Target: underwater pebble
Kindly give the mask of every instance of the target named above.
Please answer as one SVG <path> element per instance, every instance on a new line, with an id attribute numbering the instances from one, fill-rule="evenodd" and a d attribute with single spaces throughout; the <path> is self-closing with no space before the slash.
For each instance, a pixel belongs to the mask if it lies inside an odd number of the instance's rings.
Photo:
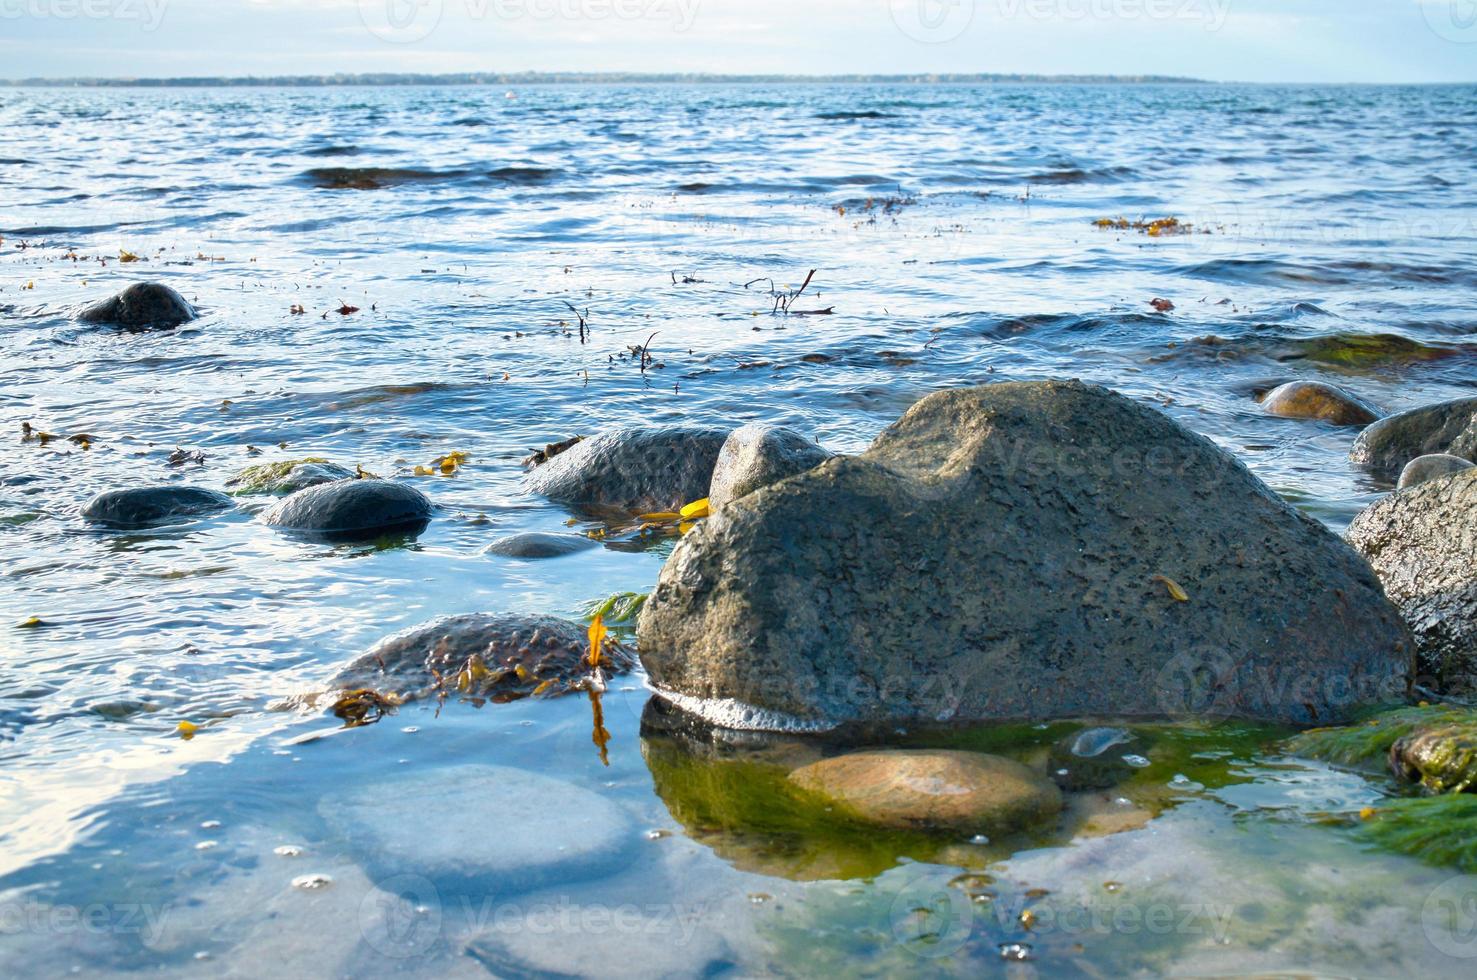
<path id="1" fill-rule="evenodd" d="M 291 881 L 292 887 L 304 890 L 317 890 L 325 888 L 332 884 L 332 879 L 329 875 L 318 873 L 298 876 Z"/>

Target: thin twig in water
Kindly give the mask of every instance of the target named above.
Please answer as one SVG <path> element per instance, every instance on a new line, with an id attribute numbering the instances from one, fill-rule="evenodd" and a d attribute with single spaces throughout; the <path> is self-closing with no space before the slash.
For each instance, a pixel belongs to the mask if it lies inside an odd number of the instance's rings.
<path id="1" fill-rule="evenodd" d="M 644 374 L 649 360 L 651 360 L 650 353 L 650 345 L 651 341 L 660 331 L 654 331 L 648 338 L 646 342 L 642 345 L 640 355 L 641 359 L 640 366 L 640 371 Z"/>
<path id="2" fill-rule="evenodd" d="M 588 307 L 583 315 L 582 315 L 577 308 L 567 301 L 563 302 L 577 318 L 579 326 L 580 341 L 582 344 L 586 343 L 587 335 L 586 318 L 588 314 Z"/>

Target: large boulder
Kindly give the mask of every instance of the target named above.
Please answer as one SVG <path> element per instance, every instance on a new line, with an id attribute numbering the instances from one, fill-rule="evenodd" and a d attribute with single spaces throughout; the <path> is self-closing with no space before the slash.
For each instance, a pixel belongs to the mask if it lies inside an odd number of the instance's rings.
<path id="1" fill-rule="evenodd" d="M 1367 564 L 1326 528 L 1290 507 L 1226 452 L 1153 410 L 1106 390 L 1071 381 L 946 390 L 921 400 L 859 457 L 839 457 L 727 506 L 680 541 L 638 622 L 639 652 L 653 684 L 689 709 L 729 717 L 785 717 L 784 724 L 1111 716 L 1218 715 L 1301 723 L 1337 721 L 1359 705 L 1404 693 L 1411 639 Z"/>
<path id="2" fill-rule="evenodd" d="M 161 485 L 103 492 L 93 497 L 82 506 L 81 515 L 85 521 L 120 528 L 139 528 L 188 520 L 206 514 L 232 508 L 234 504 L 230 497 L 213 490 L 187 486 Z"/>
<path id="3" fill-rule="evenodd" d="M 1443 690 L 1477 692 L 1477 468 L 1424 482 L 1381 499 L 1357 515 L 1347 531 L 1347 540 L 1368 559 L 1415 635 L 1419 656 L 1419 675 Z"/>
<path id="4" fill-rule="evenodd" d="M 354 479 L 320 484 L 300 490 L 283 499 L 262 514 L 262 520 L 268 525 L 308 536 L 348 540 L 363 539 L 398 533 L 417 534 L 425 528 L 432 515 L 432 502 L 416 489 L 401 483 L 376 479 Z"/>
<path id="5" fill-rule="evenodd" d="M 132 284 L 113 296 L 84 308 L 76 317 L 79 321 L 120 326 L 131 329 L 168 329 L 198 318 L 195 309 L 173 288 L 159 283 L 144 282 Z"/>
<path id="6" fill-rule="evenodd" d="M 788 778 L 797 785 L 834 801 L 859 820 L 894 829 L 946 829 L 969 833 L 1008 833 L 1053 819 L 1062 809 L 1062 795 L 1054 783 L 1019 762 L 997 756 L 961 751 L 917 750 L 858 752 L 822 760 L 792 772 Z"/>
<path id="7" fill-rule="evenodd" d="M 1406 464 L 1419 456 L 1442 453 L 1477 461 L 1477 396 L 1417 408 L 1387 417 L 1371 425 L 1360 433 L 1351 450 L 1351 460 L 1365 466 L 1377 474 L 1393 480 Z"/>
<path id="8" fill-rule="evenodd" d="M 588 639 L 585 626 L 550 616 L 473 613 L 445 617 L 414 627 L 384 639 L 339 672 L 329 683 L 335 691 L 368 689 L 403 700 L 447 694 L 506 702 L 530 696 L 562 694 L 581 687 L 591 674 Z M 636 659 L 623 645 L 607 639 L 603 647 L 603 667 L 606 674 L 620 673 L 633 667 Z"/>
<path id="9" fill-rule="evenodd" d="M 672 511 L 707 496 L 714 467 L 728 432 L 719 429 L 672 427 L 622 429 L 586 439 L 535 467 L 525 478 L 525 489 L 564 504 L 633 512 Z"/>
<path id="10" fill-rule="evenodd" d="M 1272 415 L 1289 418 L 1327 421 L 1336 425 L 1365 426 L 1377 420 L 1381 413 L 1371 405 L 1339 387 L 1319 382 L 1297 381 L 1281 385 L 1267 393 L 1261 401 L 1262 409 Z"/>
<path id="11" fill-rule="evenodd" d="M 731 501 L 790 476 L 810 470 L 834 455 L 792 429 L 755 423 L 742 426 L 730 433 L 722 446 L 712 476 L 708 494 L 711 510 L 717 510 Z"/>

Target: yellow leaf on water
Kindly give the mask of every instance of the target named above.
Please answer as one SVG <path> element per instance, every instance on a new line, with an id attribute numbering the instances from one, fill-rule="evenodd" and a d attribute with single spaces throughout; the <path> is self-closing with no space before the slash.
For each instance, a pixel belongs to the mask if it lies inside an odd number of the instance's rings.
<path id="1" fill-rule="evenodd" d="M 34 280 L 28 281 L 26 285 L 22 288 L 25 290 L 34 290 Z"/>
<path id="2" fill-rule="evenodd" d="M 556 680 L 552 679 L 548 679 L 541 682 L 532 692 L 533 696 L 539 696 L 545 693 L 556 684 Z"/>
<path id="3" fill-rule="evenodd" d="M 681 516 L 678 512 L 655 512 L 653 513 L 639 515 L 639 520 L 643 522 L 666 522 L 678 520 Z"/>
<path id="4" fill-rule="evenodd" d="M 589 660 L 591 667 L 600 667 L 602 663 L 602 652 L 603 644 L 608 634 L 608 630 L 603 622 L 603 617 L 597 614 L 593 619 L 588 630 L 588 635 L 590 643 L 590 649 Z"/>
<path id="5" fill-rule="evenodd" d="M 1153 580 L 1162 583 L 1165 587 L 1170 597 L 1179 602 L 1189 602 L 1189 596 L 1182 586 L 1174 580 L 1164 575 L 1155 575 Z"/>
<path id="6" fill-rule="evenodd" d="M 428 476 L 432 475 L 432 471 L 420 465 L 416 465 L 413 472 L 415 476 Z"/>
<path id="7" fill-rule="evenodd" d="M 689 503 L 681 508 L 680 515 L 682 519 L 691 520 L 709 516 L 709 498 L 702 498 L 702 499 Z"/>
<path id="8" fill-rule="evenodd" d="M 43 625 L 43 621 L 39 617 L 32 616 L 18 624 L 18 628 L 34 628 Z"/>
<path id="9" fill-rule="evenodd" d="M 1366 821 L 1371 819 L 1378 813 L 1373 807 L 1363 807 L 1359 813 L 1359 819 Z"/>
<path id="10" fill-rule="evenodd" d="M 120 249 L 119 258 L 120 262 L 135 262 L 140 260 L 140 256 L 127 250 Z"/>
<path id="11" fill-rule="evenodd" d="M 178 723 L 176 730 L 177 734 L 183 739 L 188 740 L 192 738 L 198 730 L 199 726 L 187 720 L 183 720 Z"/>

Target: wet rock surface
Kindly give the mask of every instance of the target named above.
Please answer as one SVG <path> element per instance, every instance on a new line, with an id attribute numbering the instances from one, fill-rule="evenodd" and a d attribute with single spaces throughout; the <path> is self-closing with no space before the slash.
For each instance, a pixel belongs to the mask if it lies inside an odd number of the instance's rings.
<path id="1" fill-rule="evenodd" d="M 538 694 L 552 696 L 580 688 L 593 672 L 588 661 L 589 643 L 585 625 L 554 617 L 513 614 L 471 613 L 437 619 L 386 638 L 351 663 L 329 682 L 337 690 L 369 689 L 408 700 L 442 694 L 505 702 Z M 603 648 L 606 675 L 628 671 L 634 664 L 634 657 L 624 646 L 607 639 Z"/>
<path id="2" fill-rule="evenodd" d="M 230 497 L 213 490 L 184 486 L 165 485 L 108 491 L 91 498 L 81 509 L 81 517 L 88 522 L 122 528 L 140 528 L 177 522 L 234 507 L 235 503 Z"/>
<path id="3" fill-rule="evenodd" d="M 1477 785 L 1477 714 L 1462 722 L 1439 725 L 1414 732 L 1397 740 L 1390 749 L 1389 758 L 1391 769 L 1398 778 L 1417 783 L 1431 793 L 1469 792 Z"/>
<path id="4" fill-rule="evenodd" d="M 1326 421 L 1336 425 L 1368 425 L 1382 416 L 1377 408 L 1339 387 L 1319 382 L 1295 381 L 1278 386 L 1266 394 L 1260 404 L 1268 414 L 1288 418 Z"/>
<path id="5" fill-rule="evenodd" d="M 540 532 L 525 532 L 497 539 L 484 549 L 484 554 L 520 559 L 541 559 L 565 556 L 598 547 L 598 542 L 582 535 Z"/>
<path id="6" fill-rule="evenodd" d="M 672 511 L 707 496 L 718 454 L 729 433 L 720 429 L 672 427 L 624 429 L 587 438 L 536 467 L 525 478 L 524 489 L 563 504 L 637 512 Z"/>
<path id="7" fill-rule="evenodd" d="M 549 776 L 505 766 L 460 764 L 373 782 L 350 791 L 326 795 L 319 804 L 320 814 L 339 837 L 360 852 L 370 876 L 392 890 L 401 875 L 410 889 L 428 880 L 443 895 L 499 895 L 531 890 L 547 883 L 591 879 L 620 869 L 637 839 L 629 819 L 619 807 L 593 791 Z"/>
<path id="8" fill-rule="evenodd" d="M 834 455 L 792 429 L 755 423 L 743 426 L 733 431 L 723 443 L 712 476 L 708 495 L 711 509 L 716 510 L 734 500 L 793 475 L 808 471 Z"/>
<path id="9" fill-rule="evenodd" d="M 1419 654 L 1419 675 L 1438 689 L 1460 692 L 1477 692 L 1477 468 L 1433 480 L 1387 496 L 1361 512 L 1350 525 L 1346 539 L 1367 558 L 1416 637 Z"/>
<path id="10" fill-rule="evenodd" d="M 1473 463 L 1460 457 L 1447 454 L 1428 454 L 1414 459 L 1402 468 L 1397 485 L 1397 489 L 1406 489 L 1445 476 L 1473 468 Z"/>
<path id="11" fill-rule="evenodd" d="M 261 518 L 268 525 L 296 533 L 330 539 L 356 540 L 394 533 L 419 533 L 431 519 L 433 507 L 429 499 L 417 490 L 404 484 L 379 479 L 356 479 L 338 481 L 309 487 L 291 494 L 266 511 Z"/>
<path id="12" fill-rule="evenodd" d="M 1407 463 L 1420 456 L 1431 454 L 1448 454 L 1477 461 L 1477 398 L 1466 398 L 1418 408 L 1387 417 L 1365 429 L 1356 440 L 1350 454 L 1351 460 L 1368 468 L 1377 474 L 1393 480 Z"/>
<path id="13" fill-rule="evenodd" d="M 303 459 L 261 464 L 245 468 L 227 481 L 226 486 L 234 494 L 290 494 L 308 487 L 356 477 L 355 471 L 319 458 Z"/>
<path id="14" fill-rule="evenodd" d="M 144 282 L 130 285 L 116 295 L 88 306 L 76 315 L 81 322 L 113 325 L 131 329 L 168 329 L 196 319 L 198 314 L 188 301 L 171 287 L 158 283 Z"/>
<path id="15" fill-rule="evenodd" d="M 1323 526 L 1295 511 L 1229 455 L 1165 417 L 1112 392 L 1074 382 L 1047 382 L 944 391 L 920 401 L 859 457 L 840 458 L 728 506 L 684 538 L 666 564 L 638 624 L 641 656 L 655 686 L 700 702 L 727 699 L 805 720 L 982 720 L 1098 716 L 1234 716 L 1300 723 L 1337 721 L 1358 705 L 1404 692 L 1410 638 L 1365 561 Z"/>
<path id="16" fill-rule="evenodd" d="M 822 760 L 792 772 L 788 778 L 798 786 L 831 799 L 865 822 L 898 829 L 951 829 L 963 832 L 1009 832 L 1052 820 L 1062 808 L 1062 795 L 1053 783 L 1023 764 L 1006 758 L 979 753 L 936 750 L 858 752 Z"/>

